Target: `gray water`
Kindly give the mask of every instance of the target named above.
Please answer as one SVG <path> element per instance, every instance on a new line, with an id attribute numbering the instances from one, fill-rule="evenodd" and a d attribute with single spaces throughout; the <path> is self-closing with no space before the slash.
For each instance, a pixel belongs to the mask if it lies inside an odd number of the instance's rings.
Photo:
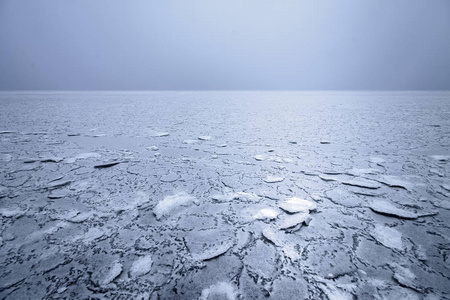
<path id="1" fill-rule="evenodd" d="M 0 99 L 0 297 L 9 299 L 70 298 L 229 299 L 351 299 L 450 299 L 450 179 L 450 92 L 95 92 L 67 93 L 2 93 Z"/>

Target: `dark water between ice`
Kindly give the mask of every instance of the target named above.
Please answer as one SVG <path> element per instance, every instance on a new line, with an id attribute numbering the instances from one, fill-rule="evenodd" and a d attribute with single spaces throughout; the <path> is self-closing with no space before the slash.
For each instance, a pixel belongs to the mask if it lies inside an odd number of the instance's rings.
<path id="1" fill-rule="evenodd" d="M 401 299 L 448 299 L 450 291 L 450 165 L 450 92 L 110 92 L 84 93 L 1 93 L 0 101 L 0 296 L 12 299 L 110 297 L 141 297 L 153 299 L 262 299 L 268 296 L 274 299 Z"/>

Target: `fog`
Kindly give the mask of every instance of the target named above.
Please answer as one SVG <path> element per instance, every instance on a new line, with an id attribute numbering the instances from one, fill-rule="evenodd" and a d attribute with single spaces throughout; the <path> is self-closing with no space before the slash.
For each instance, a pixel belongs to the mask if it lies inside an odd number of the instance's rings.
<path id="1" fill-rule="evenodd" d="M 258 1 L 254 0 L 208 1 L 112 1 L 0 0 L 0 90 L 107 90 L 262 89 L 321 90 L 326 89 L 373 90 L 450 89 L 450 1 L 356 1 Z"/>

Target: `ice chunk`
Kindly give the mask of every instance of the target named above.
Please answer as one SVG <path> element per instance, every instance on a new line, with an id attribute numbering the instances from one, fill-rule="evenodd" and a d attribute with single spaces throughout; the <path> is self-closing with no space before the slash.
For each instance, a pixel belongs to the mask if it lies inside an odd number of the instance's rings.
<path id="1" fill-rule="evenodd" d="M 235 242 L 235 233 L 228 230 L 216 229 L 210 229 L 204 230 L 192 231 L 186 234 L 185 239 L 185 243 L 191 255 L 194 260 L 209 260 L 217 257 L 227 252 L 230 248 L 234 246 Z"/>
<path id="2" fill-rule="evenodd" d="M 0 198 L 3 198 L 7 196 L 8 194 L 8 189 L 6 187 L 0 186 Z"/>
<path id="3" fill-rule="evenodd" d="M 305 212 L 307 212 L 312 211 L 317 209 L 317 207 L 316 203 L 310 201 L 295 197 L 292 197 L 279 203 L 279 207 L 284 210 L 290 213 Z"/>
<path id="4" fill-rule="evenodd" d="M 71 193 L 67 190 L 53 190 L 48 196 L 49 199 L 58 199 L 66 197 Z"/>
<path id="5" fill-rule="evenodd" d="M 342 183 L 343 184 L 358 187 L 372 189 L 377 189 L 381 187 L 381 185 L 377 182 L 369 180 L 361 179 L 353 179 L 355 180 L 351 180 L 345 181 L 346 180 L 341 181 Z"/>
<path id="6" fill-rule="evenodd" d="M 269 219 L 270 220 L 275 219 L 278 217 L 279 213 L 277 210 L 270 208 L 260 209 L 255 215 L 254 213 L 253 217 L 254 219 L 265 220 L 265 219 Z"/>
<path id="7" fill-rule="evenodd" d="M 341 288 L 334 284 L 327 282 L 323 282 L 325 283 L 321 283 L 320 287 L 329 300 L 350 300 L 354 299 L 353 295 L 345 289 Z"/>
<path id="8" fill-rule="evenodd" d="M 372 157 L 368 160 L 372 163 L 381 164 L 385 162 L 385 160 L 379 157 Z"/>
<path id="9" fill-rule="evenodd" d="M 41 160 L 39 161 L 45 163 L 49 162 L 58 163 L 64 160 L 63 158 L 59 157 L 48 157 L 46 158 L 39 159 Z"/>
<path id="10" fill-rule="evenodd" d="M 132 277 L 138 277 L 146 274 L 150 272 L 153 263 L 151 255 L 147 255 L 140 258 L 133 262 L 129 272 L 131 278 Z"/>
<path id="11" fill-rule="evenodd" d="M 373 238 L 374 238 L 380 243 L 385 246 L 389 248 L 400 250 L 404 250 L 404 247 L 402 239 L 402 234 L 398 231 L 395 229 L 385 226 L 377 224 L 376 224 L 371 234 Z"/>
<path id="12" fill-rule="evenodd" d="M 411 270 L 400 265 L 396 263 L 391 263 L 390 266 L 393 270 L 394 274 L 393 278 L 399 283 L 403 286 L 409 287 L 415 289 L 416 287 L 414 283 L 413 282 L 416 278 L 416 276 Z"/>
<path id="13" fill-rule="evenodd" d="M 97 153 L 93 153 L 92 152 L 88 153 L 82 153 L 74 157 L 70 158 L 69 158 L 65 161 L 68 163 L 73 163 L 78 160 L 86 159 L 91 158 L 100 158 L 101 156 L 101 155 Z"/>
<path id="14" fill-rule="evenodd" d="M 395 187 L 402 188 L 409 190 L 411 190 L 413 186 L 413 184 L 404 180 L 403 180 L 396 176 L 392 176 L 384 175 L 377 179 L 377 181 L 387 185 L 391 187 Z"/>
<path id="15" fill-rule="evenodd" d="M 101 286 L 105 286 L 109 284 L 122 273 L 122 264 L 116 261 L 111 265 L 104 266 L 94 272 L 91 279 L 96 285 Z"/>
<path id="16" fill-rule="evenodd" d="M 154 151 L 158 151 L 160 149 L 156 146 L 152 146 L 145 148 L 148 150 Z"/>
<path id="17" fill-rule="evenodd" d="M 169 133 L 167 132 L 160 132 L 152 130 L 149 130 L 148 133 L 149 136 L 152 137 L 164 137 L 169 136 Z"/>
<path id="18" fill-rule="evenodd" d="M 186 144 L 191 144 L 198 143 L 198 140 L 188 139 L 186 140 L 185 140 L 181 143 Z"/>
<path id="19" fill-rule="evenodd" d="M 274 176 L 267 176 L 267 177 L 263 179 L 266 183 L 273 183 L 282 182 L 284 179 L 284 177 Z"/>
<path id="20" fill-rule="evenodd" d="M 442 184 L 441 187 L 445 190 L 449 192 L 450 192 L 450 185 L 448 184 Z"/>
<path id="21" fill-rule="evenodd" d="M 405 219 L 415 219 L 419 216 L 417 214 L 409 211 L 398 208 L 390 202 L 383 200 L 375 200 L 370 203 L 369 207 L 375 212 L 386 215 L 393 216 Z"/>
<path id="22" fill-rule="evenodd" d="M 230 201 L 239 199 L 239 195 L 235 193 L 231 193 L 229 194 L 224 194 L 226 195 L 220 194 L 216 194 L 211 196 L 212 199 L 218 202 L 230 202 Z"/>
<path id="23" fill-rule="evenodd" d="M 266 159 L 267 158 L 263 155 L 256 155 L 254 156 L 255 160 L 260 161 L 262 161 Z"/>
<path id="24" fill-rule="evenodd" d="M 190 206 L 193 204 L 199 204 L 198 200 L 194 197 L 184 192 L 181 192 L 174 195 L 166 197 L 156 205 L 153 211 L 155 215 L 158 220 L 171 214 L 177 212 L 183 208 Z"/>
<path id="25" fill-rule="evenodd" d="M 203 141 L 207 141 L 211 140 L 211 136 L 199 136 L 198 139 Z"/>
<path id="26" fill-rule="evenodd" d="M 193 259 L 198 260 L 209 260 L 217 257 L 221 255 L 226 253 L 230 248 L 234 246 L 234 242 L 230 240 L 227 240 L 220 243 L 210 247 L 199 253 L 191 253 Z"/>
<path id="27" fill-rule="evenodd" d="M 120 161 L 114 161 L 112 162 L 106 163 L 95 165 L 94 164 L 94 168 L 108 168 L 116 165 L 120 163 Z"/>
<path id="28" fill-rule="evenodd" d="M 311 218 L 309 214 L 310 213 L 304 212 L 303 213 L 299 213 L 292 215 L 286 215 L 280 220 L 279 224 L 279 228 L 284 230 L 289 229 L 290 232 L 295 231 L 299 229 L 304 224 L 309 224 Z"/>
<path id="29" fill-rule="evenodd" d="M 25 213 L 26 212 L 18 209 L 14 209 L 2 208 L 0 210 L 0 214 L 2 217 L 9 218 L 18 218 L 22 217 Z"/>
<path id="30" fill-rule="evenodd" d="M 235 289 L 234 286 L 228 283 L 224 282 L 219 282 L 203 290 L 200 297 L 199 296 L 199 300 L 211 300 L 216 299 L 233 300 L 237 299 L 238 294 Z"/>
<path id="31" fill-rule="evenodd" d="M 450 158 L 450 156 L 448 155 L 432 155 L 431 158 L 432 158 L 439 161 L 448 161 Z"/>

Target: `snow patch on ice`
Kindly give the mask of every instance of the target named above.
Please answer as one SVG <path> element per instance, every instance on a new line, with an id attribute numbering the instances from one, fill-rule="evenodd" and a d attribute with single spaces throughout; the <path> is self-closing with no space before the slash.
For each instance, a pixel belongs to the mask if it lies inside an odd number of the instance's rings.
<path id="1" fill-rule="evenodd" d="M 194 204 L 198 205 L 199 203 L 198 199 L 184 192 L 181 192 L 171 196 L 167 196 L 154 207 L 153 211 L 157 219 L 159 220 L 164 217 L 166 217 L 173 213 L 175 213 L 181 209 L 190 206 Z"/>
<path id="2" fill-rule="evenodd" d="M 288 199 L 280 202 L 279 205 L 280 208 L 290 213 L 305 212 L 307 212 L 312 211 L 317 209 L 317 204 L 311 201 L 295 197 L 292 197 Z"/>
<path id="3" fill-rule="evenodd" d="M 270 219 L 268 220 L 276 219 L 280 213 L 276 210 L 271 208 L 265 208 L 260 210 L 255 214 L 253 216 L 254 219 L 263 220 Z"/>
<path id="4" fill-rule="evenodd" d="M 229 300 L 233 300 L 237 299 L 238 294 L 235 289 L 234 286 L 228 283 L 224 282 L 219 282 L 207 288 L 202 290 L 201 296 L 197 299 L 202 300 L 223 299 Z"/>

